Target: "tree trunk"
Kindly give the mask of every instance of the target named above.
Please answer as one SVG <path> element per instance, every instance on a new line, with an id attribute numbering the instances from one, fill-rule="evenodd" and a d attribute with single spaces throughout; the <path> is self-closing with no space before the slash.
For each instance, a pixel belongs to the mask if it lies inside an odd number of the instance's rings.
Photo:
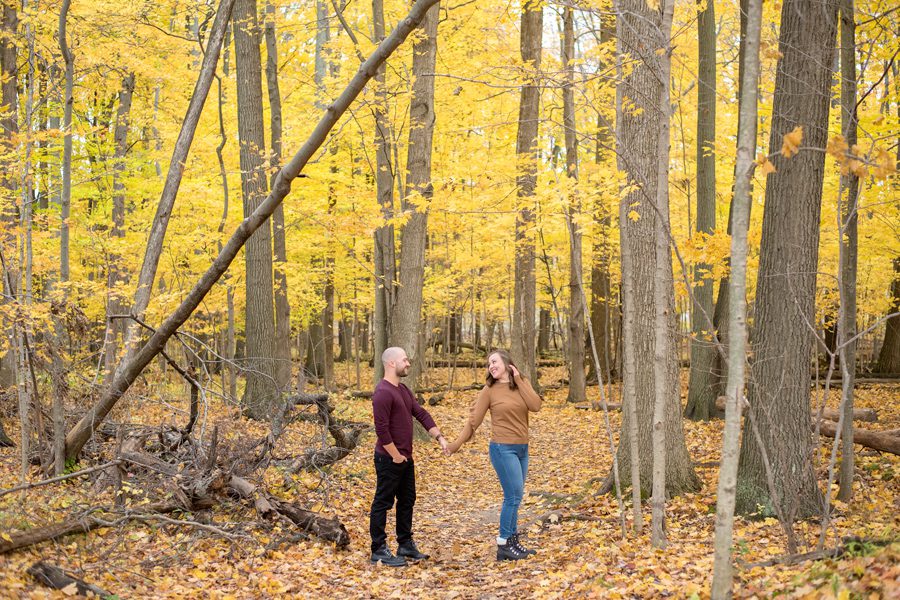
<path id="1" fill-rule="evenodd" d="M 391 313 L 391 345 L 403 347 L 407 351 L 412 367 L 405 384 L 415 391 L 425 349 L 419 347 L 426 246 L 428 206 L 433 195 L 431 179 L 432 141 L 435 120 L 434 105 L 434 77 L 437 48 L 437 33 L 439 14 L 439 3 L 431 8 L 422 24 L 423 34 L 414 42 L 412 71 L 413 85 L 410 106 L 410 121 L 407 162 L 406 195 L 402 201 L 402 211 L 410 216 L 402 229 L 399 269 L 400 284 Z"/>
<path id="2" fill-rule="evenodd" d="M 266 419 L 273 415 L 275 406 L 280 402 L 275 370 L 275 328 L 271 225 L 267 220 L 248 240 L 245 252 L 246 274 L 245 278 L 246 300 L 245 323 L 246 351 L 246 385 L 243 402 L 247 415 L 256 419 Z M 260 34 L 257 19 L 256 0 L 236 0 L 233 16 L 237 79 L 238 124 L 242 191 L 245 218 L 255 211 L 265 198 L 267 190 L 264 159 L 265 149 L 261 80 Z"/>
<path id="3" fill-rule="evenodd" d="M 551 333 L 551 317 L 549 308 L 542 307 L 539 309 L 538 320 L 537 348 L 538 356 L 545 357 L 549 352 Z"/>
<path id="4" fill-rule="evenodd" d="M 535 349 L 535 309 L 536 299 L 535 252 L 533 236 L 535 202 L 534 198 L 537 182 L 538 138 L 540 103 L 540 80 L 543 16 L 541 3 L 531 0 L 525 1 L 521 18 L 520 51 L 528 79 L 521 87 L 516 148 L 517 174 L 515 253 L 514 302 L 511 332 L 511 353 L 523 376 L 537 386 L 537 375 Z"/>
<path id="5" fill-rule="evenodd" d="M 698 85 L 697 146 L 697 196 L 696 233 L 710 235 L 714 232 L 716 224 L 715 130 L 716 126 L 716 41 L 714 1 L 698 0 L 698 5 L 706 5 L 698 19 L 699 56 Z M 693 335 L 690 341 L 691 360 L 688 395 L 685 416 L 695 420 L 709 420 L 714 411 L 714 405 L 718 392 L 714 370 L 717 350 L 713 341 L 713 281 L 711 277 L 712 264 L 698 263 L 694 267 L 693 304 L 691 314 Z"/>
<path id="6" fill-rule="evenodd" d="M 129 73 L 122 81 L 114 134 L 115 150 L 113 168 L 112 224 L 109 234 L 112 249 L 108 256 L 107 309 L 106 341 L 104 350 L 105 372 L 105 379 L 107 383 L 111 381 L 117 356 L 119 337 L 123 335 L 126 324 L 123 319 L 111 319 L 112 315 L 120 315 L 123 311 L 122 294 L 117 288 L 125 283 L 128 274 L 122 270 L 120 250 L 124 250 L 121 240 L 125 237 L 125 189 L 122 178 L 125 168 L 125 158 L 128 148 L 127 136 L 130 122 L 130 114 L 135 83 L 135 73 Z"/>
<path id="7" fill-rule="evenodd" d="M 819 513 L 822 503 L 811 460 L 812 450 L 808 421 L 809 410 L 810 358 L 813 348 L 813 334 L 808 326 L 813 323 L 824 157 L 820 150 L 810 150 L 789 158 L 776 157 L 773 161 L 777 171 L 769 176 L 766 192 L 754 321 L 754 359 L 749 389 L 750 417 L 744 427 L 757 427 L 761 440 L 748 428 L 743 434 L 737 488 L 737 510 L 742 513 L 772 512 L 781 516 L 784 523 Z M 832 63 L 836 35 L 837 1 L 785 0 L 782 11 L 779 47 L 783 56 L 778 62 L 769 153 L 778 152 L 784 136 L 798 126 L 803 126 L 803 144 L 813 149 L 826 146 Z M 774 478 L 774 491 L 768 488 L 765 452 Z"/>
<path id="8" fill-rule="evenodd" d="M 2 69 L 2 104 L 0 118 L 0 132 L 3 153 L 11 157 L 18 157 L 16 146 L 18 135 L 18 102 L 17 89 L 18 75 L 16 38 L 17 40 L 18 18 L 16 4 L 4 3 L 2 7 L 2 36 L 0 36 L 0 69 Z M 0 221 L 2 225 L 0 232 L 0 249 L 4 257 L 13 256 L 15 244 L 16 216 L 14 201 L 4 202 L 0 211 Z M 10 348 L 0 358 L 0 388 L 8 388 L 15 384 L 15 366 L 17 358 L 15 352 Z M 4 160 L 4 168 L 0 178 L 0 182 L 10 200 L 15 196 L 18 186 L 14 176 L 15 164 Z M 3 291 L 3 302 L 7 302 L 14 293 L 5 276 L 1 283 Z M 4 323 L 5 334 L 8 340 L 14 336 L 14 328 Z"/>
<path id="9" fill-rule="evenodd" d="M 720 471 L 717 492 L 713 576 L 711 595 L 714 600 L 724 600 L 731 597 L 733 585 L 731 551 L 733 544 L 733 533 L 736 481 L 739 457 L 741 417 L 745 385 L 745 370 L 747 335 L 746 316 L 746 302 L 748 235 L 751 198 L 751 181 L 757 134 L 759 55 L 762 13 L 762 0 L 748 0 L 742 22 L 746 23 L 746 31 L 741 43 L 742 64 L 737 159 L 732 207 L 731 276 L 729 280 L 730 317 L 728 338 L 732 341 L 728 357 L 727 399 Z"/>
<path id="10" fill-rule="evenodd" d="M 851 170 L 846 175 L 842 175 L 838 203 L 838 212 L 840 227 L 840 300 L 839 347 L 842 376 L 842 398 L 841 403 L 842 445 L 840 472 L 840 484 L 838 498 L 844 502 L 849 502 L 852 496 L 852 486 L 854 473 L 853 424 L 854 383 L 857 343 L 854 339 L 857 333 L 856 312 L 857 257 L 858 253 L 858 221 L 857 205 L 859 190 L 859 179 Z M 857 102 L 856 78 L 854 0 L 841 0 L 841 23 L 840 27 L 841 45 L 841 119 L 844 138 L 851 149 L 856 145 L 858 123 L 856 106 Z M 842 197 L 844 189 L 847 195 L 845 204 Z"/>
<path id="11" fill-rule="evenodd" d="M 581 203 L 577 190 L 571 196 L 568 211 L 567 226 L 569 230 L 569 252 L 570 253 L 568 343 L 569 383 L 567 402 L 581 402 L 585 400 L 586 381 L 584 368 L 585 356 L 585 337 L 584 324 L 585 318 L 580 283 L 582 279 L 582 234 L 578 226 L 581 212 Z M 574 99 L 575 57 L 574 10 L 570 5 L 564 9 L 562 64 L 565 71 L 565 81 L 563 89 L 563 121 L 566 149 L 567 175 L 577 181 L 578 175 L 578 148 Z"/>
<path id="12" fill-rule="evenodd" d="M 285 266 L 287 261 L 286 250 L 286 237 L 283 208 L 280 204 L 272 215 L 272 223 L 274 259 L 275 341 L 275 371 L 278 388 L 285 392 L 289 387 L 291 378 L 290 307 L 287 296 L 287 281 Z M 271 152 L 270 159 L 270 166 L 274 175 L 281 166 L 282 154 L 282 111 L 280 90 L 278 80 L 277 43 L 275 21 L 275 9 L 271 0 L 267 0 L 265 12 L 265 36 L 267 53 L 266 68 L 266 77 L 270 111 Z"/>
<path id="13" fill-rule="evenodd" d="M 725 275 L 719 282 L 719 288 L 714 311 L 713 322 L 721 348 L 725 350 L 725 354 L 717 352 L 714 356 L 712 379 L 709 385 L 713 385 L 717 396 L 724 395 L 728 367 L 725 363 L 728 345 L 728 333 L 730 326 L 728 321 L 730 308 L 729 286 L 729 276 Z M 746 47 L 742 43 L 739 48 L 738 83 L 738 130 L 742 125 L 742 112 L 743 90 Z M 740 0 L 739 4 L 740 18 L 740 40 L 747 40 L 748 0 Z M 734 208 L 734 201 L 733 196 L 729 209 L 727 232 L 731 236 L 733 226 L 732 219 Z M 758 81 L 754 80 L 753 85 L 758 87 Z M 735 171 L 735 182 L 737 179 L 737 171 Z M 752 201 L 749 209 L 752 213 Z"/>
<path id="14" fill-rule="evenodd" d="M 376 171 L 375 175 L 377 200 L 382 214 L 383 224 L 376 229 L 374 236 L 375 289 L 374 324 L 374 352 L 375 384 L 383 378 L 384 372 L 381 357 L 391 337 L 389 316 L 394 302 L 395 258 L 395 243 L 394 230 L 391 220 L 394 215 L 393 203 L 394 171 L 392 162 L 393 146 L 393 134 L 388 113 L 388 95 L 385 85 L 385 65 L 380 65 L 375 75 L 375 103 L 373 108 L 375 123 Z M 378 44 L 385 38 L 384 22 L 383 0 L 373 0 L 373 41 Z"/>
<path id="15" fill-rule="evenodd" d="M 889 313 L 894 314 L 887 319 L 884 338 L 873 373 L 900 373 L 900 313 L 900 292 L 900 256 L 893 258 L 894 277 L 890 290 L 892 301 Z"/>
<path id="16" fill-rule="evenodd" d="M 626 367 L 625 394 L 634 394 L 635 414 L 626 407 L 623 416 L 623 435 L 618 447 L 617 458 L 623 482 L 628 479 L 632 473 L 630 443 L 633 420 L 637 422 L 642 494 L 648 495 L 651 489 L 653 460 L 652 446 L 655 387 L 654 370 L 646 367 L 655 363 L 657 296 L 665 303 L 658 309 L 667 315 L 669 348 L 674 330 L 674 297 L 671 262 L 657 257 L 656 235 L 659 216 L 654 209 L 662 176 L 660 169 L 667 165 L 667 158 L 661 155 L 660 129 L 666 126 L 659 111 L 667 83 L 657 52 L 664 52 L 669 39 L 661 40 L 662 14 L 641 0 L 625 0 L 617 5 L 617 41 L 619 54 L 629 54 L 635 62 L 631 71 L 619 84 L 619 91 L 641 111 L 623 110 L 618 114 L 617 137 L 621 169 L 628 173 L 629 183 L 636 187 L 623 198 L 621 205 L 626 214 L 620 217 L 625 285 L 624 311 L 628 322 L 625 343 L 625 359 L 635 366 L 630 374 Z M 669 351 L 661 368 L 665 380 L 659 383 L 660 390 L 669 390 L 664 417 L 666 456 L 666 492 L 669 497 L 699 489 L 701 483 L 694 472 L 685 442 L 678 394 L 671 392 L 678 389 L 678 359 Z M 656 294 L 654 282 L 656 266 L 661 259 L 667 288 Z"/>

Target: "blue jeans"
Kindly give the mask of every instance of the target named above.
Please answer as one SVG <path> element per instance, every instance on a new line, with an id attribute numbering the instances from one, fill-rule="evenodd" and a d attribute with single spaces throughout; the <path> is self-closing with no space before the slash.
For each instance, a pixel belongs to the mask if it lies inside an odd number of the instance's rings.
<path id="1" fill-rule="evenodd" d="M 504 495 L 500 516 L 500 538 L 506 539 L 517 533 L 517 526 L 518 510 L 523 498 L 524 486 L 528 468 L 528 444 L 506 444 L 490 442 L 489 449 L 490 460 L 498 476 Z"/>

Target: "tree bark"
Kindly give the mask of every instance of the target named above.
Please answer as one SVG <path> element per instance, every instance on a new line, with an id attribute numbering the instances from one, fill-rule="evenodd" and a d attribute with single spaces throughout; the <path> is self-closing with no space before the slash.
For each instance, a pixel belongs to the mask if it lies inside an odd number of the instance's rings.
<path id="1" fill-rule="evenodd" d="M 696 230 L 698 234 L 712 235 L 716 226 L 716 185 L 715 162 L 716 98 L 716 27 L 713 0 L 698 0 L 698 5 L 705 5 L 698 17 L 699 60 L 698 77 L 697 153 L 697 195 Z M 718 387 L 714 370 L 717 350 L 714 344 L 712 326 L 713 314 L 713 281 L 711 277 L 712 264 L 704 263 L 694 264 L 693 305 L 691 313 L 693 335 L 690 341 L 691 360 L 688 397 L 684 415 L 694 420 L 709 420 L 713 413 Z"/>
<path id="2" fill-rule="evenodd" d="M 279 205 L 273 214 L 272 220 L 274 260 L 275 342 L 275 374 L 278 387 L 282 390 L 287 390 L 291 381 L 290 307 L 287 295 L 287 281 L 285 266 L 287 261 L 286 250 L 286 237 L 283 206 Z M 274 175 L 281 166 L 282 154 L 282 112 L 281 97 L 278 79 L 277 44 L 274 6 L 271 0 L 267 0 L 265 9 L 266 73 L 267 88 L 270 108 L 270 127 L 271 143 L 270 166 Z"/>
<path id="3" fill-rule="evenodd" d="M 324 141 L 328 133 L 373 76 L 378 68 L 405 39 L 424 17 L 425 11 L 438 0 L 417 0 L 408 14 L 363 64 L 344 90 L 324 114 L 307 140 L 293 157 L 278 173 L 271 192 L 255 211 L 242 222 L 209 268 L 200 278 L 182 302 L 140 349 L 113 382 L 87 414 L 75 425 L 66 437 L 66 456 L 74 458 L 79 455 L 85 443 L 145 367 L 163 348 L 166 342 L 190 316 L 216 282 L 222 276 L 253 232 L 267 220 L 290 191 L 290 184 L 299 174 Z"/>
<path id="4" fill-rule="evenodd" d="M 739 456 L 741 428 L 741 414 L 744 400 L 746 348 L 747 343 L 746 302 L 748 239 L 752 176 L 757 135 L 759 56 L 762 14 L 762 0 L 747 0 L 746 12 L 741 21 L 747 25 L 741 43 L 742 66 L 741 71 L 737 159 L 732 207 L 731 276 L 729 280 L 729 327 L 728 338 L 731 342 L 728 358 L 727 399 L 720 471 L 717 489 L 713 576 L 711 595 L 714 600 L 724 600 L 731 597 L 733 585 L 732 551 L 736 484 Z"/>
<path id="5" fill-rule="evenodd" d="M 842 379 L 841 415 L 839 421 L 842 425 L 842 445 L 840 472 L 840 483 L 838 497 L 842 502 L 849 502 L 852 496 L 852 487 L 854 472 L 853 428 L 852 421 L 854 398 L 854 380 L 856 369 L 856 353 L 857 343 L 854 339 L 857 333 L 856 312 L 857 257 L 858 253 L 858 222 L 857 203 L 859 192 L 859 179 L 853 172 L 841 176 L 838 204 L 840 243 L 840 317 L 838 338 Z M 844 138 L 851 149 L 857 144 L 857 113 L 855 21 L 854 0 L 841 0 L 840 8 L 841 66 L 841 119 Z M 844 203 L 842 193 L 846 190 L 847 197 Z"/>
<path id="6" fill-rule="evenodd" d="M 661 155 L 660 129 L 666 127 L 660 109 L 668 84 L 657 52 L 664 52 L 669 39 L 662 40 L 659 33 L 663 25 L 661 12 L 650 8 L 643 0 L 622 0 L 616 7 L 618 53 L 630 55 L 634 62 L 633 69 L 619 84 L 619 93 L 640 112 L 625 105 L 617 116 L 617 142 L 621 170 L 627 172 L 629 181 L 635 187 L 622 199 L 620 216 L 625 294 L 624 307 L 626 323 L 625 359 L 635 367 L 626 370 L 624 395 L 634 394 L 635 413 L 628 409 L 630 402 L 625 402 L 623 436 L 618 447 L 617 458 L 623 481 L 632 476 L 630 441 L 633 422 L 637 423 L 642 495 L 648 496 L 651 489 L 653 461 L 652 447 L 654 402 L 657 377 L 649 366 L 655 363 L 657 304 L 661 300 L 660 311 L 665 314 L 668 324 L 664 333 L 671 349 L 674 332 L 674 294 L 671 262 L 657 255 L 656 235 L 660 217 L 663 207 L 656 207 L 662 173 L 659 169 L 667 167 L 667 158 Z M 685 444 L 679 396 L 671 391 L 678 389 L 678 360 L 673 352 L 668 352 L 661 367 L 664 381 L 659 382 L 659 390 L 669 390 L 664 417 L 666 456 L 666 493 L 670 497 L 699 489 L 700 485 Z M 656 292 L 655 273 L 659 261 L 666 289 Z"/>
<path id="7" fill-rule="evenodd" d="M 17 45 L 18 15 L 15 4 L 4 3 L 2 7 L 2 36 L 0 36 L 0 69 L 2 69 L 2 104 L 0 118 L 0 133 L 3 153 L 12 156 L 19 156 L 15 147 L 18 134 L 18 103 L 17 86 L 18 80 L 17 57 Z M 0 231 L 0 249 L 4 256 L 13 256 L 15 243 L 16 218 L 15 203 L 11 201 L 3 203 L 0 213 L 3 227 Z M 15 384 L 15 366 L 17 358 L 14 352 L 10 349 L 0 357 L 0 386 L 7 388 Z M 14 197 L 19 186 L 15 179 L 15 164 L 4 161 L 4 167 L 0 182 L 10 200 Z M 1 285 L 4 293 L 4 302 L 14 294 L 8 283 L 7 278 L 3 277 Z M 10 339 L 13 335 L 13 326 L 5 327 L 5 332 Z"/>
<path id="8" fill-rule="evenodd" d="M 245 252 L 245 278 L 246 300 L 245 319 L 246 359 L 245 363 L 246 383 L 243 405 L 247 415 L 256 419 L 266 419 L 273 415 L 281 392 L 276 384 L 275 361 L 275 328 L 271 224 L 267 219 L 248 241 Z M 264 159 L 265 148 L 261 80 L 260 32 L 257 20 L 256 0 L 237 0 L 234 9 L 233 19 L 237 81 L 238 122 L 242 192 L 245 218 L 254 212 L 265 198 L 267 190 Z"/>
<path id="9" fill-rule="evenodd" d="M 399 270 L 400 283 L 392 309 L 391 324 L 391 345 L 405 348 L 412 366 L 405 384 L 415 391 L 425 349 L 419 347 L 422 308 L 426 246 L 428 207 L 434 193 L 431 179 L 432 141 L 435 121 L 434 102 L 434 77 L 437 49 L 437 33 L 440 4 L 431 7 L 422 24 L 422 35 L 414 42 L 412 72 L 413 84 L 410 105 L 410 122 L 406 174 L 406 196 L 402 200 L 402 211 L 409 217 L 401 231 Z"/>
<path id="10" fill-rule="evenodd" d="M 384 373 L 381 357 L 391 336 L 389 317 L 394 301 L 395 261 L 395 245 L 394 228 L 390 222 L 394 215 L 393 203 L 394 171 L 392 163 L 393 145 L 392 125 L 388 116 L 388 96 L 385 84 L 385 65 L 380 65 L 375 75 L 375 102 L 373 108 L 375 124 L 376 170 L 375 174 L 377 199 L 384 223 L 376 229 L 374 236 L 375 289 L 374 324 L 374 354 L 375 382 L 381 381 Z M 375 43 L 380 43 L 385 37 L 384 23 L 383 0 L 373 0 L 373 34 Z"/>
<path id="11" fill-rule="evenodd" d="M 125 321 L 109 317 L 122 314 L 122 304 L 121 293 L 117 288 L 126 282 L 127 276 L 120 263 L 122 258 L 118 251 L 121 247 L 121 241 L 125 236 L 125 188 L 122 178 L 125 168 L 125 158 L 128 148 L 128 134 L 132 101 L 135 85 L 135 76 L 133 72 L 123 78 L 121 90 L 118 95 L 119 101 L 114 133 L 115 146 L 113 168 L 112 225 L 109 232 L 112 248 L 108 256 L 106 344 L 104 349 L 105 377 L 106 382 L 111 380 L 116 362 L 119 338 L 124 334 Z"/>
<path id="12" fill-rule="evenodd" d="M 887 319 L 883 341 L 873 373 L 900 373 L 900 313 L 900 292 L 900 256 L 893 258 L 894 277 L 890 290 L 892 301 L 889 313 L 893 314 Z"/>
<path id="13" fill-rule="evenodd" d="M 824 153 L 817 151 L 801 151 L 796 157 L 772 159 L 777 171 L 769 176 L 766 192 L 755 309 L 754 358 L 749 389 L 750 415 L 744 427 L 757 427 L 761 441 L 748 428 L 743 436 L 738 474 L 736 508 L 740 513 L 770 512 L 781 516 L 783 525 L 820 512 L 822 496 L 816 484 L 812 461 L 812 442 L 809 430 L 809 363 L 813 345 L 814 308 L 821 200 L 824 169 Z M 797 126 L 803 126 L 803 145 L 818 149 L 826 146 L 831 77 L 836 31 L 838 1 L 785 0 L 782 10 L 779 49 L 782 55 L 778 62 L 769 153 L 777 153 L 785 136 Z M 775 489 L 770 491 L 765 470 L 771 468 Z"/>
<path id="14" fill-rule="evenodd" d="M 535 315 L 536 293 L 534 231 L 535 193 L 537 182 L 538 140 L 540 104 L 540 89 L 539 82 L 541 62 L 543 15 L 541 3 L 532 0 L 527 0 L 523 5 L 520 36 L 520 51 L 525 70 L 523 74 L 526 79 L 521 87 L 516 148 L 517 175 L 515 253 L 514 300 L 511 334 L 511 354 L 524 377 L 537 386 L 537 374 L 535 350 Z"/>
<path id="15" fill-rule="evenodd" d="M 577 188 L 569 198 L 568 216 L 570 268 L 569 279 L 569 316 L 568 325 L 569 341 L 568 345 L 569 381 L 568 402 L 582 402 L 585 398 L 586 379 L 584 370 L 585 354 L 584 308 L 580 284 L 582 277 L 582 234 L 577 224 L 580 220 L 581 203 Z M 566 151 L 566 168 L 568 177 L 578 181 L 578 148 L 574 98 L 575 58 L 574 9 L 568 5 L 564 10 L 562 57 L 565 80 L 563 88 L 563 122 Z"/>

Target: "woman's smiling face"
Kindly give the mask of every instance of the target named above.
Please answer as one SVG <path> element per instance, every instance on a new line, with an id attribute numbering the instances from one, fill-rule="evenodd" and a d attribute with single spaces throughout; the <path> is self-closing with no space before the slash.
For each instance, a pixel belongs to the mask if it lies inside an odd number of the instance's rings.
<path id="1" fill-rule="evenodd" d="M 489 356 L 488 365 L 488 371 L 493 378 L 498 381 L 506 378 L 507 370 L 507 366 L 501 357 L 498 353 L 494 353 Z"/>

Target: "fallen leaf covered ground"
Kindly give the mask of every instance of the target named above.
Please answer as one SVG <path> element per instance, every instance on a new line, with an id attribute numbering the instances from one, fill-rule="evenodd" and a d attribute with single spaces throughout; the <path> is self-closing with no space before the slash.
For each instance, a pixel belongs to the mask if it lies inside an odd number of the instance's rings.
<path id="1" fill-rule="evenodd" d="M 612 464 L 602 413 L 580 410 L 565 403 L 565 388 L 545 392 L 545 409 L 532 417 L 529 476 L 520 518 L 525 544 L 539 549 L 535 557 L 514 563 L 498 563 L 494 556 L 501 491 L 487 455 L 489 423 L 455 456 L 445 459 L 435 443 L 417 439 L 415 450 L 418 492 L 415 516 L 416 541 L 432 559 L 399 570 L 369 563 L 368 512 L 374 488 L 373 431 L 366 432 L 357 450 L 326 472 L 290 476 L 271 466 L 263 476 L 271 492 L 343 521 L 353 541 L 345 552 L 318 541 L 293 540 L 287 528 L 256 526 L 253 511 L 236 503 L 204 515 L 181 516 L 211 524 L 236 535 L 234 543 L 194 527 L 160 523 L 136 523 L 75 536 L 0 557 L 0 597 L 45 598 L 65 596 L 38 586 L 24 571 L 37 560 L 46 559 L 124 598 L 251 598 L 300 597 L 345 598 L 594 598 L 707 597 L 711 578 L 715 496 L 722 423 L 684 422 L 687 442 L 704 489 L 668 502 L 668 548 L 662 552 L 650 548 L 649 535 L 622 537 L 616 497 L 596 493 Z M 739 567 L 736 572 L 736 598 L 900 598 L 900 458 L 857 447 L 857 480 L 854 499 L 848 506 L 836 502 L 829 547 L 850 535 L 873 540 L 895 540 L 887 545 L 861 544 L 839 559 L 752 568 Z M 39 525 L 92 506 L 111 505 L 109 493 L 93 495 L 88 481 L 78 480 L 0 497 L 0 534 Z M 775 519 L 753 520 L 737 518 L 734 539 L 736 554 L 742 566 L 785 554 L 784 535 Z M 856 407 L 878 409 L 879 423 L 863 425 L 878 430 L 900 428 L 900 385 L 865 385 L 857 391 Z M 142 406 L 116 408 L 116 419 L 153 424 L 184 421 L 176 406 L 184 403 L 173 395 L 165 405 L 145 397 Z M 475 392 L 451 392 L 430 411 L 449 438 L 460 430 Z M 263 426 L 236 418 L 234 408 L 211 405 L 207 414 L 206 437 L 212 423 L 219 423 L 226 441 L 263 434 Z M 278 456 L 289 456 L 323 440 L 314 425 L 296 422 L 275 449 Z M 333 399 L 340 417 L 369 422 L 370 403 L 344 394 Z M 0 449 L 0 488 L 18 484 L 18 450 Z M 816 521 L 797 524 L 801 552 L 815 549 L 820 529 Z M 144 489 L 129 490 L 134 502 L 140 502 Z M 609 413 L 614 432 L 619 427 L 619 413 Z M 392 512 L 389 516 L 389 541 L 394 545 Z M 563 373 L 550 371 L 544 381 L 555 381 Z"/>

